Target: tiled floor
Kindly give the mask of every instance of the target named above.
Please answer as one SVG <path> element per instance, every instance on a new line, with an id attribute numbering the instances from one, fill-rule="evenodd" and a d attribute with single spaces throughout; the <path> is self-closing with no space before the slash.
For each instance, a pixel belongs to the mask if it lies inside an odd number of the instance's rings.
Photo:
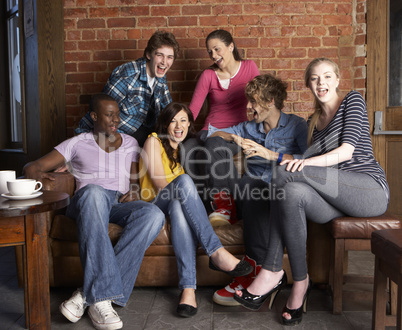
<path id="1" fill-rule="evenodd" d="M 217 329 L 281 329 L 285 328 L 280 322 L 280 312 L 287 299 L 290 289 L 285 290 L 278 295 L 272 310 L 268 309 L 267 303 L 257 312 L 252 312 L 240 307 L 225 307 L 214 304 L 211 298 L 216 287 L 200 287 L 197 291 L 198 311 L 197 316 L 187 319 L 176 316 L 175 311 L 178 300 L 179 292 L 178 288 L 135 288 L 126 308 L 115 307 L 123 321 L 125 329 L 148 329 L 152 330 L 163 329 L 200 329 L 204 330 Z M 346 284 L 344 288 L 344 303 L 342 315 L 332 315 L 332 301 L 326 289 L 314 287 L 310 295 L 307 314 L 304 314 L 302 323 L 292 329 L 301 329 L 360 330 L 371 329 L 371 315 L 372 285 L 353 285 Z M 17 286 L 14 248 L 7 247 L 0 249 L 0 329 L 23 329 L 25 324 L 24 313 L 23 290 Z M 51 288 L 51 305 L 52 329 L 93 329 L 90 319 L 86 314 L 78 323 L 74 324 L 65 319 L 58 311 L 59 304 L 70 296 L 75 288 Z M 353 273 L 359 272 L 373 273 L 373 255 L 369 252 L 350 252 L 349 271 Z M 366 299 L 356 293 L 356 288 L 366 291 Z"/>

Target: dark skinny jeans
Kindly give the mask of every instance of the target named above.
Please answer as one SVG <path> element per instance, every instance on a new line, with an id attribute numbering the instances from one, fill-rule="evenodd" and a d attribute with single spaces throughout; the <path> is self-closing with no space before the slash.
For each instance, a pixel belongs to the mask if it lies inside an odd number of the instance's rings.
<path id="1" fill-rule="evenodd" d="M 268 229 L 270 209 L 271 188 L 270 184 L 258 178 L 249 176 L 246 172 L 241 178 L 233 162 L 233 156 L 242 150 L 236 143 L 230 143 L 219 137 L 207 138 L 205 142 L 206 157 L 207 161 L 203 163 L 205 167 L 204 171 L 207 175 L 206 186 L 211 189 L 220 190 L 225 190 L 231 193 L 236 201 L 239 218 L 243 219 L 244 227 L 243 235 L 244 239 L 246 255 L 255 260 L 257 264 L 262 264 L 265 257 L 268 245 Z"/>

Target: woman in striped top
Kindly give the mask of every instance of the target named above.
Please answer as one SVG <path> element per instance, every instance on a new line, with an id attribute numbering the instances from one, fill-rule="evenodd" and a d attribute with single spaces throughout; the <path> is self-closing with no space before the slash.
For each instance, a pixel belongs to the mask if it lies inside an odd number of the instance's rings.
<path id="1" fill-rule="evenodd" d="M 384 171 L 374 158 L 370 136 L 368 119 L 365 101 L 357 91 L 351 91 L 344 98 L 340 95 L 338 87 L 340 78 L 338 65 L 327 58 L 316 58 L 308 66 L 305 73 L 305 82 L 315 97 L 315 113 L 308 119 L 309 127 L 308 142 L 310 146 L 303 159 L 283 161 L 273 177 L 272 183 L 282 195 L 281 200 L 278 194 L 272 208 L 269 245 L 263 268 L 257 277 L 247 290 L 237 291 L 234 298 L 247 307 L 254 308 L 259 307 L 269 296 L 273 298 L 286 282 L 286 275 L 282 269 L 283 249 L 286 247 L 290 262 L 294 282 L 290 296 L 282 312 L 282 320 L 285 325 L 300 323 L 311 284 L 307 271 L 306 252 L 307 229 L 306 218 L 317 223 L 326 223 L 337 217 L 346 215 L 360 217 L 378 216 L 386 211 L 389 199 L 389 190 Z"/>

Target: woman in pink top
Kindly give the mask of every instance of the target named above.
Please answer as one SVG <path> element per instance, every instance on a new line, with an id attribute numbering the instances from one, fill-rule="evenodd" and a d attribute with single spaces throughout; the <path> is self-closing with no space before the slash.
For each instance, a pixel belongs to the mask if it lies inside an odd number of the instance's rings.
<path id="1" fill-rule="evenodd" d="M 206 47 L 211 60 L 215 63 L 202 72 L 197 84 L 189 107 L 195 119 L 196 119 L 207 96 L 209 96 L 209 112 L 204 124 L 202 130 L 208 130 L 208 125 L 210 124 L 218 128 L 226 128 L 238 124 L 247 120 L 246 110 L 247 100 L 244 92 L 246 83 L 259 75 L 259 71 L 255 63 L 251 60 L 243 60 L 238 50 L 230 33 L 224 30 L 215 30 L 208 35 L 206 39 Z"/>
<path id="2" fill-rule="evenodd" d="M 224 30 L 215 30 L 208 35 L 206 39 L 206 47 L 213 64 L 203 71 L 198 81 L 189 107 L 195 119 L 197 118 L 204 102 L 207 97 L 209 98 L 209 111 L 202 130 L 197 134 L 197 138 L 190 139 L 184 144 L 185 156 L 183 157 L 186 173 L 190 175 L 196 183 L 204 183 L 205 175 L 205 169 L 198 165 L 196 160 L 203 160 L 208 159 L 206 153 L 208 152 L 203 146 L 203 142 L 206 138 L 209 125 L 219 128 L 225 128 L 236 125 L 247 120 L 247 109 L 246 111 L 247 100 L 245 96 L 245 85 L 256 76 L 259 76 L 259 71 L 255 63 L 251 60 L 243 60 L 230 33 Z M 226 147 L 231 148 L 236 146 L 225 142 Z"/>

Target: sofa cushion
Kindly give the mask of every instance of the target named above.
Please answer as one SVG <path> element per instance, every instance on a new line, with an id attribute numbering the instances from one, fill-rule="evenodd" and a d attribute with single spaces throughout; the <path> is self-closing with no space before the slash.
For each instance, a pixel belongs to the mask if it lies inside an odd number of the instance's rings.
<path id="1" fill-rule="evenodd" d="M 78 238 L 76 224 L 75 220 L 68 217 L 64 215 L 56 215 L 53 220 L 49 236 L 50 238 L 64 241 L 68 241 L 77 242 Z M 122 232 L 122 227 L 118 225 L 113 223 L 109 223 L 108 233 L 113 245 L 116 244 Z M 163 245 L 170 244 L 167 227 L 166 222 L 158 236 L 153 243 L 157 245 Z"/>
<path id="2" fill-rule="evenodd" d="M 76 224 L 74 220 L 64 215 L 56 215 L 53 220 L 50 232 L 49 237 L 57 240 L 78 242 Z M 214 230 L 224 246 L 239 245 L 243 245 L 243 225 L 242 221 L 240 221 L 233 225 L 215 227 Z M 152 244 L 152 246 L 170 246 L 172 245 L 170 237 L 170 221 L 167 217 L 165 224 L 157 237 Z M 118 225 L 111 223 L 109 225 L 109 236 L 113 244 L 115 244 L 119 238 L 122 232 L 122 228 Z"/>
<path id="3" fill-rule="evenodd" d="M 55 239 L 66 241 L 70 241 L 77 242 L 78 238 L 76 225 L 76 221 L 64 215 L 56 215 L 53 221 L 49 237 Z M 109 224 L 109 236 L 113 244 L 115 244 L 120 236 L 123 229 L 118 225 L 114 224 Z"/>

